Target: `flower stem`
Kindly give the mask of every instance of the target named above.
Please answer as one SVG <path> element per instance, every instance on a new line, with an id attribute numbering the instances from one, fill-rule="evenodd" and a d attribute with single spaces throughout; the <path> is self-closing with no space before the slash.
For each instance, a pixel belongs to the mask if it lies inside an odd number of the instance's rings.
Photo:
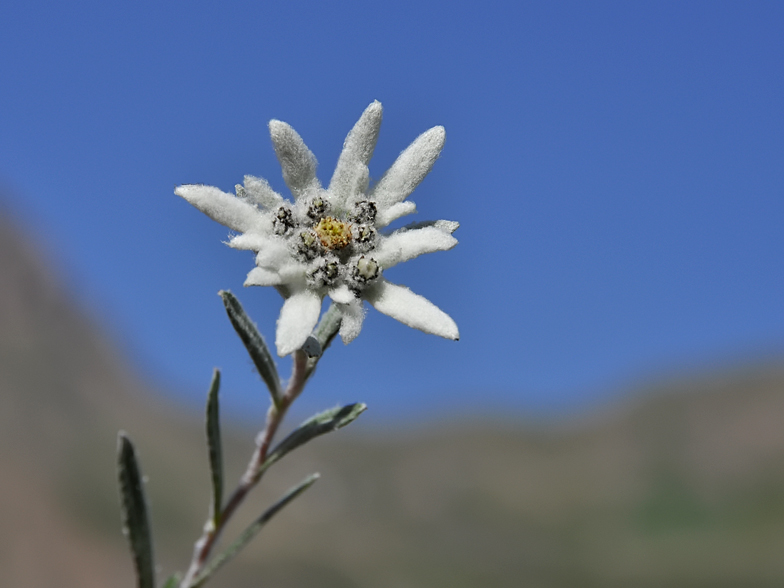
<path id="1" fill-rule="evenodd" d="M 242 503 L 247 495 L 260 480 L 265 470 L 263 466 L 273 439 L 289 407 L 302 391 L 311 372 L 308 368 L 308 357 L 301 349 L 294 352 L 292 372 L 287 388 L 277 403 L 272 403 L 267 413 L 266 426 L 257 437 L 255 449 L 249 463 L 236 488 L 216 519 L 210 517 L 205 524 L 202 535 L 195 543 L 193 556 L 187 573 L 180 584 L 180 588 L 192 588 L 197 577 L 203 568 L 221 533 L 237 509 Z"/>

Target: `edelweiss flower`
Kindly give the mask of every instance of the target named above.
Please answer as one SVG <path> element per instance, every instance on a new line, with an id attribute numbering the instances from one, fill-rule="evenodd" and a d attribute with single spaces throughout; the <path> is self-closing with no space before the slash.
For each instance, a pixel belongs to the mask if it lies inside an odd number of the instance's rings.
<path id="1" fill-rule="evenodd" d="M 328 294 L 342 313 L 340 335 L 346 344 L 360 333 L 364 315 L 362 300 L 366 300 L 379 311 L 407 325 L 449 339 L 458 339 L 458 328 L 452 319 L 428 300 L 405 287 L 387 282 L 381 272 L 424 253 L 450 249 L 458 243 L 452 234 L 459 226 L 457 222 L 443 221 L 416 223 L 392 232 L 379 232 L 393 221 L 415 211 L 415 203 L 405 200 L 431 169 L 444 144 L 445 130 L 438 125 L 419 136 L 398 158 L 378 182 L 369 190 L 368 164 L 376 144 L 382 117 L 381 103 L 371 103 L 348 135 L 328 189 L 323 188 L 316 177 L 316 159 L 299 136 L 288 124 L 274 119 L 269 124 L 273 145 L 294 202 L 288 201 L 274 191 L 264 179 L 245 175 L 244 185 L 236 185 L 236 197 L 211 186 L 190 184 L 177 187 L 175 193 L 218 222 L 239 233 L 227 242 L 232 247 L 256 252 L 256 267 L 249 273 L 244 285 L 275 286 L 286 298 L 277 324 L 276 343 L 279 356 L 288 355 L 303 345 L 319 319 L 323 297 Z"/>

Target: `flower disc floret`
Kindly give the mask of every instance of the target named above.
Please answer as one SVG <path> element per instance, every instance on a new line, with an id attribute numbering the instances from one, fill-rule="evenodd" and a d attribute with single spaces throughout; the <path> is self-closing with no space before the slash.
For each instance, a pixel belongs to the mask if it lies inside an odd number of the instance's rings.
<path id="1" fill-rule="evenodd" d="M 328 250 L 342 249 L 348 245 L 352 240 L 352 228 L 350 224 L 346 222 L 338 220 L 332 217 L 323 217 L 316 226 L 315 231 L 323 247 Z"/>
<path id="2" fill-rule="evenodd" d="M 286 200 L 263 179 L 246 175 L 243 185 L 236 185 L 236 197 L 211 186 L 193 184 L 176 187 L 175 193 L 236 233 L 227 244 L 235 248 L 254 251 L 256 266 L 249 273 L 244 285 L 275 286 L 285 299 L 277 327 L 276 342 L 278 354 L 284 356 L 301 347 L 318 321 L 323 297 L 329 295 L 341 313 L 340 335 L 347 344 L 359 334 L 364 317 L 363 301 L 367 301 L 378 310 L 409 326 L 450 339 L 458 339 L 458 328 L 451 318 L 426 299 L 385 279 L 382 273 L 397 264 L 426 253 L 450 249 L 458 243 L 452 235 L 459 225 L 451 221 L 416 223 L 391 232 L 384 229 L 396 219 L 415 212 L 416 206 L 406 199 L 430 171 L 444 144 L 444 127 L 434 127 L 417 138 L 371 189 L 367 165 L 375 148 L 382 117 L 381 103 L 373 102 L 349 133 L 328 188 L 323 188 L 316 177 L 316 159 L 293 128 L 275 119 L 269 125 L 274 148 L 294 201 Z"/>
<path id="3" fill-rule="evenodd" d="M 367 282 L 376 278 L 380 272 L 380 268 L 378 262 L 372 258 L 361 256 L 357 261 L 354 272 L 354 276 L 360 281 Z"/>

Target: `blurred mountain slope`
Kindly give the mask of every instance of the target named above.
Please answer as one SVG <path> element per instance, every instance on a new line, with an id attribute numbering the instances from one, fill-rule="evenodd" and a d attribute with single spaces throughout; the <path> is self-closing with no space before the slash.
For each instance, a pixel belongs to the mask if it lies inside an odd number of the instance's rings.
<path id="1" fill-rule="evenodd" d="M 318 440 L 275 466 L 240 518 L 246 521 L 308 472 L 322 471 L 320 483 L 277 517 L 239 560 L 218 574 L 214 587 L 492 587 L 781 586 L 784 576 L 784 364 L 773 362 L 665 383 L 637 393 L 627 401 L 578 421 L 532 426 L 480 422 L 451 423 L 381 434 L 343 432 Z M 133 586 L 130 562 L 120 530 L 114 469 L 116 432 L 125 428 L 139 447 L 163 572 L 184 567 L 206 513 L 208 481 L 200 415 L 169 403 L 133 376 L 111 343 L 71 299 L 42 259 L 7 219 L 0 218 L 0 515 L 0 576 L 2 585 L 78 587 Z M 252 432 L 227 427 L 228 483 L 238 476 L 252 445 Z"/>

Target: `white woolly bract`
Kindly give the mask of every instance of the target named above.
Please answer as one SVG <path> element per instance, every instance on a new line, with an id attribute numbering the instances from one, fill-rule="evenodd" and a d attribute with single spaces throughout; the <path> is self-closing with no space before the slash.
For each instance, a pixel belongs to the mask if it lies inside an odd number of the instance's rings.
<path id="1" fill-rule="evenodd" d="M 285 356 L 300 348 L 317 324 L 321 308 L 321 297 L 309 290 L 302 290 L 292 294 L 284 303 L 277 323 L 276 340 L 276 345 L 280 356 Z"/>
<path id="2" fill-rule="evenodd" d="M 414 293 L 406 287 L 383 281 L 369 289 L 366 299 L 379 311 L 409 326 L 428 333 L 455 340 L 459 339 L 459 332 L 456 324 L 449 316 L 425 298 Z"/>

